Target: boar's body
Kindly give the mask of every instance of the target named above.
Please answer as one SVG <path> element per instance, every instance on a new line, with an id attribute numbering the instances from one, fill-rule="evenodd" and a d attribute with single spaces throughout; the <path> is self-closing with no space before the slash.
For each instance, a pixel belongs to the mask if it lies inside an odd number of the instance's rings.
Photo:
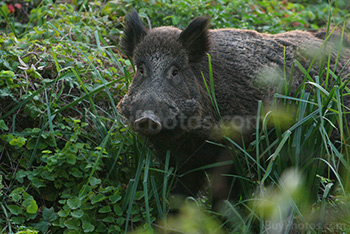
<path id="1" fill-rule="evenodd" d="M 157 154 L 163 161 L 167 151 L 170 150 L 170 164 L 181 174 L 193 169 L 227 159 L 228 155 L 221 147 L 208 143 L 212 137 L 215 126 L 219 124 L 219 119 L 206 90 L 203 80 L 203 75 L 209 85 L 209 67 L 207 53 L 211 55 L 211 60 L 216 97 L 221 116 L 228 117 L 238 116 L 246 119 L 256 115 L 258 100 L 269 103 L 284 78 L 284 72 L 288 77 L 296 59 L 306 68 L 322 46 L 324 41 L 316 37 L 311 32 L 295 31 L 275 35 L 263 34 L 248 30 L 230 29 L 207 30 L 208 19 L 203 17 L 195 18 L 184 31 L 171 27 L 162 27 L 146 30 L 143 26 L 136 12 L 128 14 L 122 46 L 128 56 L 132 58 L 137 70 L 127 95 L 120 101 L 118 108 L 134 129 L 149 139 Z M 181 177 L 174 190 L 178 193 L 185 195 L 194 195 L 205 181 L 204 171 L 200 170 Z M 213 172 L 213 200 L 223 200 L 227 194 L 227 187 L 219 179 L 218 175 L 228 171 L 230 167 L 222 167 Z M 336 71 L 340 76 L 349 73 L 350 69 L 344 66 L 350 55 L 348 49 L 343 49 Z M 292 93 L 303 81 L 304 75 L 296 68 L 293 74 Z M 331 57 L 331 64 L 335 63 L 337 50 L 334 45 L 328 45 L 326 51 L 333 50 Z M 318 69 L 316 65 L 310 72 L 311 77 L 317 74 Z M 342 68 L 344 73 L 339 74 Z"/>
<path id="2" fill-rule="evenodd" d="M 315 37 L 312 33 L 301 31 L 293 31 L 274 35 L 258 33 L 254 31 L 234 29 L 219 29 L 217 30 L 210 30 L 210 36 L 212 43 L 209 53 L 212 58 L 212 64 L 214 73 L 215 89 L 222 116 L 251 116 L 256 114 L 258 101 L 261 100 L 265 103 L 271 101 L 279 86 L 283 82 L 284 76 L 284 69 L 286 69 L 286 77 L 288 83 L 291 69 L 297 59 L 307 70 L 312 59 L 319 53 L 321 54 L 324 50 L 319 51 L 325 41 Z M 347 49 L 343 48 L 343 53 L 340 57 L 340 62 L 337 70 L 339 75 L 345 76 L 350 70 L 349 66 L 345 68 L 341 75 L 339 73 L 350 57 L 350 53 Z M 303 83 L 304 75 L 297 67 L 292 74 L 294 75 L 291 90 L 293 92 Z M 309 74 L 314 78 L 319 72 L 317 66 L 313 66 Z M 335 62 L 337 49 L 334 46 L 332 56 L 331 69 Z M 204 60 L 201 64 L 200 70 L 208 72 L 207 64 Z"/>

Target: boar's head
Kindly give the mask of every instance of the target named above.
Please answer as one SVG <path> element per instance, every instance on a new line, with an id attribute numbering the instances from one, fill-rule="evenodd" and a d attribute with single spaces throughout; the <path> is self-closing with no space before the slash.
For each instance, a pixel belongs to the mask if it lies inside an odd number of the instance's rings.
<path id="1" fill-rule="evenodd" d="M 209 126 L 212 121 L 212 108 L 205 89 L 200 66 L 200 61 L 206 61 L 206 54 L 209 50 L 210 42 L 207 28 L 209 20 L 204 17 L 197 17 L 182 31 L 173 27 L 160 27 L 147 30 L 143 25 L 136 11 L 132 11 L 127 17 L 122 44 L 122 48 L 126 55 L 131 58 L 137 69 L 127 94 L 118 104 L 118 109 L 127 119 L 132 128 L 143 135 L 150 137 L 178 135 L 197 129 Z"/>

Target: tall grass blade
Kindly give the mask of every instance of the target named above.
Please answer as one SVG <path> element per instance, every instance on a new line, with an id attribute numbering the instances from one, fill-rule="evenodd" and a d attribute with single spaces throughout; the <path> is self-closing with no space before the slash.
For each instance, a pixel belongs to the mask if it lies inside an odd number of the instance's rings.
<path id="1" fill-rule="evenodd" d="M 107 179 L 108 179 L 115 168 L 116 165 L 119 158 L 121 154 L 122 148 L 123 150 L 124 145 L 127 140 L 127 138 L 124 138 L 123 137 L 122 142 L 119 146 L 119 147 L 118 151 L 116 155 L 114 155 L 114 160 L 110 169 L 107 175 Z"/>
<path id="2" fill-rule="evenodd" d="M 151 159 L 151 152 L 148 150 L 147 152 L 145 161 L 146 161 L 144 172 L 143 184 L 144 192 L 145 205 L 146 213 L 146 218 L 148 226 L 148 229 L 151 230 L 151 217 L 149 203 L 148 191 L 148 187 L 149 175 L 148 177 L 150 165 Z"/>
<path id="3" fill-rule="evenodd" d="M 55 149 L 57 147 L 57 143 L 56 141 L 54 129 L 52 121 L 54 119 L 55 115 L 51 115 L 51 110 L 50 105 L 47 94 L 47 92 L 45 89 L 45 98 L 47 110 L 48 120 L 49 127 L 51 135 L 54 145 Z"/>
<path id="4" fill-rule="evenodd" d="M 163 182 L 162 195 L 162 199 L 163 203 L 162 206 L 163 210 L 162 213 L 165 214 L 166 212 L 166 204 L 167 190 L 169 177 L 171 172 L 169 171 L 170 155 L 170 151 L 167 151 L 166 155 L 165 166 L 164 172 L 165 170 Z"/>
<path id="5" fill-rule="evenodd" d="M 319 160 L 325 163 L 332 171 L 334 175 L 335 175 L 340 187 L 341 187 L 343 194 L 343 195 L 346 199 L 347 195 L 347 192 L 346 194 L 345 190 L 342 180 L 337 172 L 333 166 L 326 160 L 322 158 L 316 158 L 313 160 Z"/>
<path id="6" fill-rule="evenodd" d="M 210 90 L 209 88 L 206 80 L 203 73 L 201 73 L 202 75 L 203 80 L 206 90 L 211 101 L 215 111 L 216 111 L 217 116 L 221 119 L 221 115 L 220 112 L 216 98 L 215 91 L 213 73 L 211 61 L 211 56 L 208 54 L 207 53 L 208 59 L 209 72 L 209 76 Z"/>
<path id="7" fill-rule="evenodd" d="M 128 210 L 126 215 L 125 228 L 125 233 L 127 233 L 129 222 L 131 217 L 133 202 L 134 204 L 134 200 L 138 185 L 141 175 L 142 168 L 143 168 L 145 163 L 144 156 L 144 149 L 143 152 L 140 158 L 139 159 L 137 168 L 136 172 L 135 177 L 133 180 L 133 183 L 131 189 L 130 195 L 126 201 L 125 199 L 123 206 L 125 206 L 125 204 L 128 204 Z M 131 186 L 130 184 L 129 186 Z"/>
<path id="8" fill-rule="evenodd" d="M 260 133 L 259 135 L 260 127 L 260 122 L 261 110 L 262 102 L 260 99 L 258 102 L 257 116 L 256 123 L 256 155 L 257 173 L 259 181 L 261 179 L 260 162 L 259 158 L 260 156 L 259 146 L 260 142 Z"/>
<path id="9" fill-rule="evenodd" d="M 156 206 L 160 217 L 163 217 L 164 213 L 163 215 L 162 205 L 159 198 L 158 191 L 156 183 L 155 178 L 152 174 L 150 178 L 151 180 L 152 190 L 153 190 Z"/>

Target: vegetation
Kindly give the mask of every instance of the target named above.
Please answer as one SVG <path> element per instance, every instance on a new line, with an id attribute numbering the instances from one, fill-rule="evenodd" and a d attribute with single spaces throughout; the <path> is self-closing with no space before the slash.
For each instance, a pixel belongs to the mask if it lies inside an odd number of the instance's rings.
<path id="1" fill-rule="evenodd" d="M 296 103 L 298 108 L 284 112 L 285 119 L 277 111 L 267 112 L 265 106 L 260 106 L 259 113 L 264 118 L 256 132 L 255 141 L 243 148 L 227 137 L 227 144 L 237 156 L 233 160 L 238 172 L 235 176 L 245 189 L 241 193 L 240 200 L 228 204 L 224 213 L 228 214 L 225 222 L 221 222 L 220 215 L 210 211 L 210 201 L 205 197 L 188 199 L 189 206 L 183 207 L 178 217 L 167 216 L 169 189 L 172 181 L 174 169 L 153 160 L 153 154 L 140 137 L 124 126 L 115 105 L 126 92 L 133 73 L 131 63 L 119 50 L 119 40 L 123 30 L 122 25 L 125 14 L 133 8 L 137 9 L 147 25 L 149 20 L 153 26 L 172 25 L 184 28 L 193 17 L 200 15 L 211 15 L 213 28 L 226 27 L 248 28 L 273 33 L 296 29 L 318 29 L 327 26 L 327 22 L 336 27 L 349 24 L 350 5 L 347 0 L 340 0 L 329 3 L 325 0 L 249 0 L 191 1 L 187 0 L 161 1 L 85 1 L 79 0 L 70 2 L 43 0 L 39 1 L 0 1 L 0 233 L 118 233 L 131 232 L 150 233 L 160 231 L 164 229 L 186 233 L 254 233 L 269 229 L 299 230 L 312 233 L 350 233 L 349 179 L 350 175 L 349 131 L 345 116 L 349 114 L 349 108 L 342 105 L 342 92 L 350 93 L 345 77 L 338 77 L 328 68 L 328 54 L 324 55 L 324 67 L 319 72 L 326 75 L 326 81 L 322 82 L 316 77 L 309 77 L 295 97 L 289 97 L 287 85 L 285 94 L 276 95 L 276 100 Z M 332 142 L 330 133 L 338 122 L 341 141 Z M 309 93 L 305 87 L 312 87 L 313 92 Z M 295 69 L 303 69 L 296 63 Z M 329 85 L 333 79 L 336 85 Z"/>

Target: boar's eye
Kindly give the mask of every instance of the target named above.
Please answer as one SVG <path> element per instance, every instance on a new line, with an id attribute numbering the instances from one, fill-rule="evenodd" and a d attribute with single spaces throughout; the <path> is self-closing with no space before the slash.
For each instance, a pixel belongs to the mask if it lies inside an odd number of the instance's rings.
<path id="1" fill-rule="evenodd" d="M 140 65 L 136 67 L 138 72 L 142 75 L 144 75 L 145 71 L 144 66 L 142 65 Z"/>
<path id="2" fill-rule="evenodd" d="M 176 77 L 177 76 L 179 72 L 177 68 L 175 67 L 173 67 L 171 72 L 171 76 L 174 77 Z"/>
<path id="3" fill-rule="evenodd" d="M 141 66 L 139 69 L 140 74 L 143 75 L 144 74 L 144 70 Z"/>

